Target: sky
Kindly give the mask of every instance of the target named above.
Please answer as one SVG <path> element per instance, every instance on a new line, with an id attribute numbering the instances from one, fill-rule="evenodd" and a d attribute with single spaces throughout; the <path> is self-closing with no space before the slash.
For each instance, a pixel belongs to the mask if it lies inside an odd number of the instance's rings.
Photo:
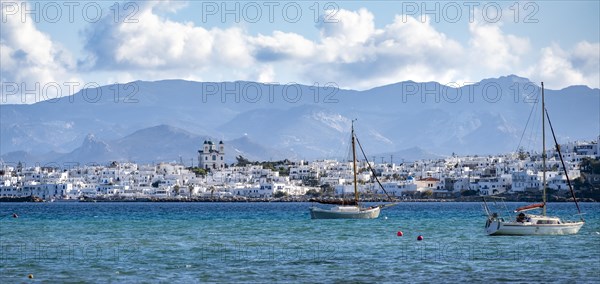
<path id="1" fill-rule="evenodd" d="M 595 88 L 600 87 L 600 1 L 498 1 L 494 2 L 378 1 L 334 1 L 326 2 L 304 1 L 267 2 L 241 1 L 65 1 L 3 1 L 0 40 L 0 71 L 2 103 L 33 103 L 38 100 L 71 94 L 81 88 L 140 80 L 182 79 L 200 81 L 229 81 L 244 80 L 270 83 L 335 84 L 341 88 L 363 90 L 407 80 L 420 82 L 435 81 L 445 84 L 463 84 L 513 74 L 528 78 L 535 82 L 544 81 L 548 88 L 559 89 L 572 85 L 585 85 Z"/>

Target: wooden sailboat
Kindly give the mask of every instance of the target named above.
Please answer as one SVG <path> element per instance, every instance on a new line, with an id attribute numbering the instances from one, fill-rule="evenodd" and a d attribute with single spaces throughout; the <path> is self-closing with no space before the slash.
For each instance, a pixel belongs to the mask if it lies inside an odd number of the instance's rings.
<path id="1" fill-rule="evenodd" d="M 560 151 L 560 147 L 557 141 L 547 112 L 545 108 L 543 82 L 541 83 L 542 111 L 542 188 L 543 186 L 542 202 L 517 208 L 514 212 L 519 213 L 516 218 L 507 221 L 496 213 L 492 213 L 484 198 L 484 208 L 488 216 L 485 228 L 486 233 L 490 235 L 558 235 L 577 234 L 585 222 L 581 216 L 581 212 L 576 198 Z M 546 190 L 547 186 L 546 181 L 546 158 L 545 135 L 545 119 L 547 116 L 554 140 L 571 193 L 574 202 L 577 208 L 580 217 L 580 221 L 565 221 L 557 217 L 547 216 L 546 208 L 547 204 Z M 540 215 L 524 213 L 535 209 L 541 209 L 542 211 Z"/>
<path id="2" fill-rule="evenodd" d="M 351 140 L 353 159 L 353 175 L 354 195 L 354 199 L 346 200 L 316 200 L 320 203 L 325 204 L 331 204 L 336 205 L 330 208 L 321 208 L 313 205 L 310 209 L 310 214 L 312 219 L 373 219 L 378 218 L 381 209 L 387 207 L 395 205 L 395 203 L 391 204 L 375 205 L 376 206 L 365 207 L 361 206 L 359 200 L 358 185 L 357 187 L 356 146 L 357 141 L 353 126 L 354 120 L 352 121 L 351 136 L 352 136 Z"/>

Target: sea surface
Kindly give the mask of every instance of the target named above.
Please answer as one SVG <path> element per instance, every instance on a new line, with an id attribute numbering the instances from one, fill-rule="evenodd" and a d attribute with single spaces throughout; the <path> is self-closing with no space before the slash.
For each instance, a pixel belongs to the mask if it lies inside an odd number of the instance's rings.
<path id="1" fill-rule="evenodd" d="M 47 282 L 101 282 L 105 283 L 158 282 L 196 283 L 200 282 L 321 283 L 361 283 L 406 282 L 410 283 L 487 282 L 522 282 L 600 283 L 600 203 L 581 203 L 587 222 L 577 235 L 563 236 L 487 236 L 484 232 L 485 217 L 480 203 L 405 203 L 383 210 L 380 218 L 373 220 L 311 220 L 308 211 L 311 203 L 0 203 L 0 283 Z M 549 203 L 548 214 L 574 220 L 575 207 L 572 203 Z M 507 203 L 508 208 L 513 209 L 525 203 Z M 416 241 L 419 235 L 423 235 L 424 241 Z M 11 213 L 17 213 L 20 218 L 13 218 Z"/>

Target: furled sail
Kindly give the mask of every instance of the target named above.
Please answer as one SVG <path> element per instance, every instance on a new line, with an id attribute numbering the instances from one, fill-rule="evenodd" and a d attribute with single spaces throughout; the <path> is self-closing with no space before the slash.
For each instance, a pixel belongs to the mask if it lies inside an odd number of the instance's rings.
<path id="1" fill-rule="evenodd" d="M 513 212 L 522 212 L 531 210 L 541 208 L 543 208 L 545 204 L 543 203 L 534 203 L 536 204 L 532 204 L 524 206 L 518 208 Z"/>

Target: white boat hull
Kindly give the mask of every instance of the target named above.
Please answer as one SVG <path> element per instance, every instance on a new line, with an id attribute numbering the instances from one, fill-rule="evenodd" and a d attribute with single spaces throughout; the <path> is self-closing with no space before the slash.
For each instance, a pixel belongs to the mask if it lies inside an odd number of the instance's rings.
<path id="1" fill-rule="evenodd" d="M 583 226 L 584 222 L 569 222 L 558 224 L 534 224 L 530 223 L 508 222 L 498 220 L 494 220 L 486 223 L 486 233 L 489 235 L 564 235 L 577 234 L 581 227 Z"/>
<path id="2" fill-rule="evenodd" d="M 330 209 L 325 209 L 317 207 L 311 207 L 310 209 L 311 219 L 374 219 L 379 217 L 380 211 L 380 207 L 376 207 L 362 208 L 355 206 L 337 206 Z"/>

